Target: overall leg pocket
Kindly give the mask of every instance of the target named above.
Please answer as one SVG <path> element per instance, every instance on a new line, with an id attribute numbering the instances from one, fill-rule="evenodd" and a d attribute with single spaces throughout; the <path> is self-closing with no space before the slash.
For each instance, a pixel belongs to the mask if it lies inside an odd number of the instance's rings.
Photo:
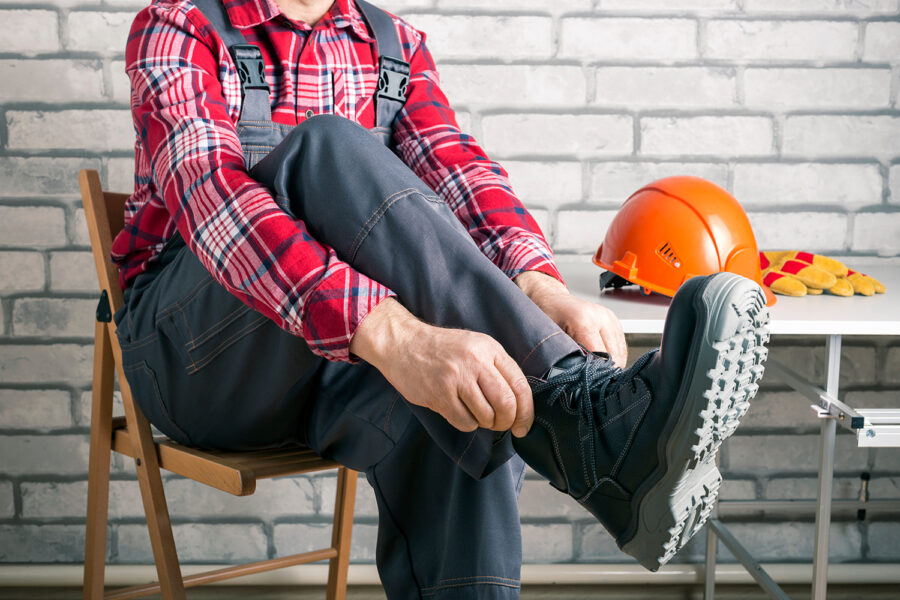
<path id="1" fill-rule="evenodd" d="M 188 435 L 172 420 L 169 407 L 163 399 L 156 373 L 145 360 L 141 360 L 134 363 L 124 365 L 124 371 L 135 402 L 148 420 L 162 432 L 177 442 L 190 445 L 191 441 Z"/>
<path id="2" fill-rule="evenodd" d="M 182 367 L 188 375 L 194 375 L 209 366 L 222 356 L 224 352 L 244 338 L 269 322 L 267 318 L 244 304 L 214 280 L 195 257 L 191 256 L 180 267 L 186 271 L 184 277 L 199 283 L 168 306 L 158 311 L 156 318 L 156 325 L 162 337 L 170 342 L 182 360 Z"/>
<path id="3" fill-rule="evenodd" d="M 303 340 L 284 331 L 268 318 L 248 307 L 211 278 L 197 258 L 190 254 L 179 266 L 178 277 L 197 284 L 183 287 L 182 292 L 170 298 L 156 314 L 156 326 L 160 339 L 160 353 L 151 365 L 160 364 L 159 371 L 165 370 L 166 381 L 159 380 L 163 398 L 171 397 L 170 418 L 185 430 L 197 446 L 243 450 L 297 441 L 302 435 L 301 423 L 306 404 L 302 401 L 308 383 L 304 379 L 318 362 Z"/>

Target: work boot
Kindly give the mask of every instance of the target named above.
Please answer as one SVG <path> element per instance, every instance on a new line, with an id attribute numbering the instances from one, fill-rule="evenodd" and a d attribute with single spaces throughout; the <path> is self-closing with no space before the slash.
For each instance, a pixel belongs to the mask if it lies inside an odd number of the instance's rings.
<path id="1" fill-rule="evenodd" d="M 617 368 L 606 354 L 592 354 L 558 363 L 545 379 L 532 381 L 536 421 L 528 434 L 513 443 L 524 460 L 557 488 L 571 495 L 600 521 L 615 538 L 619 547 L 653 572 L 668 561 L 702 527 L 712 511 L 721 481 L 715 458 L 722 441 L 733 433 L 757 390 L 767 352 L 767 313 L 763 292 L 755 282 L 730 272 L 689 279 L 677 292 L 669 309 L 660 348 L 641 357 L 628 369 Z"/>

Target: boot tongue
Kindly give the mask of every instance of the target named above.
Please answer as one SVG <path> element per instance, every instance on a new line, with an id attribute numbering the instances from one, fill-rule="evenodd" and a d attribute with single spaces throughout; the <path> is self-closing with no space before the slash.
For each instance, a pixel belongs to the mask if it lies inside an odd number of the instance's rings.
<path id="1" fill-rule="evenodd" d="M 550 369 L 545 374 L 542 379 L 547 380 L 582 364 L 583 364 L 587 357 L 580 351 L 576 351 L 567 355 L 552 365 Z"/>
<path id="2" fill-rule="evenodd" d="M 616 368 L 608 357 L 606 365 L 611 368 L 607 375 L 605 385 L 599 386 L 592 391 L 592 401 L 595 417 L 599 423 L 604 423 L 611 416 L 618 414 L 635 401 L 634 391 L 647 388 L 647 384 L 642 373 L 655 352 L 650 352 L 637 360 L 633 365 L 626 369 Z M 640 380 L 640 385 L 636 384 Z"/>

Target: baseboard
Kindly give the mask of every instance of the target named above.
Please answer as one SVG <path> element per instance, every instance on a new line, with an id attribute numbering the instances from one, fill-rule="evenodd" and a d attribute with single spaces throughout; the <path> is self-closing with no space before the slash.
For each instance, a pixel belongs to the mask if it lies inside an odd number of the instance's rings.
<path id="1" fill-rule="evenodd" d="M 522 571 L 523 585 L 556 585 L 703 584 L 703 565 L 668 565 L 655 574 L 633 564 L 545 564 L 541 565 L 524 565 Z M 0 587 L 27 586 L 56 587 L 76 587 L 82 584 L 83 566 L 76 564 L 0 564 Z M 301 565 L 224 582 L 219 585 L 287 585 L 310 586 L 325 585 L 327 578 L 327 565 Z M 829 566 L 829 582 L 837 584 L 900 584 L 900 564 L 833 564 Z M 130 586 L 156 581 L 156 571 L 153 565 L 111 565 L 106 568 L 106 582 L 108 586 Z M 807 584 L 811 582 L 812 566 L 805 564 L 774 563 L 762 565 L 778 584 Z M 716 582 L 723 584 L 746 584 L 754 581 L 739 564 L 718 564 L 716 572 Z M 379 579 L 375 565 L 350 565 L 348 578 L 350 585 L 379 585 Z M 186 575 L 224 566 L 219 565 L 184 565 L 182 571 Z"/>

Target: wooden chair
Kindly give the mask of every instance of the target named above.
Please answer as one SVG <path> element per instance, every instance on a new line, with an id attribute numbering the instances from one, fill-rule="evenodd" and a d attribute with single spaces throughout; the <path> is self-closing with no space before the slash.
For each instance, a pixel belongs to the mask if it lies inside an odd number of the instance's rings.
<path id="1" fill-rule="evenodd" d="M 357 473 L 317 456 L 311 449 L 302 446 L 262 451 L 233 453 L 205 451 L 180 445 L 164 437 L 153 437 L 148 421 L 134 401 L 122 369 L 121 352 L 111 315 L 122 305 L 123 292 L 118 283 L 117 270 L 109 258 L 112 239 L 124 226 L 123 207 L 128 195 L 102 191 L 97 171 L 81 170 L 79 180 L 97 272 L 102 292 L 95 331 L 86 543 L 83 598 L 93 600 L 103 598 L 133 598 L 161 592 L 164 599 L 185 599 L 185 588 L 264 571 L 326 559 L 330 560 L 327 593 L 328 600 L 345 599 Z M 298 474 L 338 468 L 338 480 L 331 547 L 324 549 L 182 577 L 175 546 L 160 472 L 161 468 L 238 496 L 253 494 L 258 479 Z M 111 450 L 134 458 L 158 576 L 160 583 L 116 590 L 104 594 L 104 579 Z M 126 417 L 112 417 L 114 372 L 117 372 Z"/>

